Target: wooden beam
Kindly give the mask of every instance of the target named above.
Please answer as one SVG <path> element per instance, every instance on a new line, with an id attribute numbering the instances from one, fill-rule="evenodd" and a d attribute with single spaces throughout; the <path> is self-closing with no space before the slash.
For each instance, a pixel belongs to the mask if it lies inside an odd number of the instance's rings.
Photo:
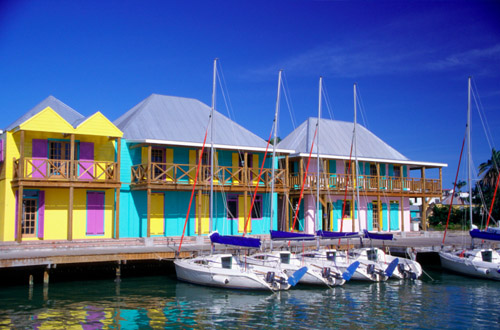
<path id="1" fill-rule="evenodd" d="M 114 213 L 115 211 L 115 229 L 114 227 L 115 238 L 118 239 L 120 238 L 120 232 L 119 234 L 120 226 L 120 189 L 118 188 L 119 189 L 115 189 L 115 199 L 116 203 L 115 204 L 115 208 Z"/>
<path id="2" fill-rule="evenodd" d="M 116 142 L 117 144 L 117 153 L 116 157 L 117 161 L 117 167 L 115 170 L 114 180 L 120 182 L 121 180 L 120 176 L 121 164 L 121 138 L 117 138 Z"/>
<path id="3" fill-rule="evenodd" d="M 68 211 L 67 230 L 67 238 L 70 242 L 72 240 L 73 226 L 73 211 L 74 191 L 74 187 L 70 185 L 69 190 L 69 204 Z"/>
<path id="4" fill-rule="evenodd" d="M 148 186 L 151 182 L 152 172 L 151 160 L 152 152 L 152 146 L 150 145 L 148 145 L 147 150 L 147 158 L 148 156 L 147 163 L 147 172 L 146 170 L 147 176 L 147 182 Z"/>
<path id="5" fill-rule="evenodd" d="M 23 196 L 23 186 L 21 185 L 18 190 L 17 209 L 17 216 L 16 223 L 17 227 L 16 234 L 16 241 L 19 243 L 23 242 L 22 241 L 22 226 Z"/>
<path id="6" fill-rule="evenodd" d="M 427 208 L 426 191 L 425 172 L 425 167 L 421 167 L 422 191 L 422 213 L 421 218 L 422 224 L 422 228 L 425 232 L 427 229 Z"/>
<path id="7" fill-rule="evenodd" d="M 198 214 L 198 235 L 201 236 L 202 234 L 202 205 L 202 190 L 199 190 L 198 193 Z"/>
<path id="8" fill-rule="evenodd" d="M 151 188 L 148 188 L 147 191 L 147 237 L 150 237 L 151 235 Z M 148 161 L 149 163 L 149 160 Z"/>
<path id="9" fill-rule="evenodd" d="M 69 179 L 72 181 L 76 180 L 75 179 L 75 174 L 77 173 L 74 173 L 75 166 L 74 162 L 75 162 L 74 154 L 75 150 L 75 136 L 74 134 L 70 134 L 70 158 Z"/>
<path id="10" fill-rule="evenodd" d="M 304 168 L 303 170 L 304 163 L 303 158 L 300 158 L 299 166 L 300 180 L 300 186 L 301 188 L 304 184 L 303 179 L 304 179 L 303 176 Z"/>
<path id="11" fill-rule="evenodd" d="M 405 230 L 404 221 L 404 197 L 401 197 L 401 224 L 402 224 L 401 228 L 403 228 L 400 230 L 404 231 Z"/>
<path id="12" fill-rule="evenodd" d="M 247 222 L 247 221 L 251 221 L 248 216 L 248 206 L 247 199 L 248 193 L 245 189 L 244 194 L 244 227 Z M 243 228 L 243 233 L 245 230 L 245 228 Z M 248 224 L 246 227 L 248 228 Z M 250 227 L 251 229 L 251 226 Z"/>
<path id="13" fill-rule="evenodd" d="M 243 184 L 244 186 L 248 186 L 247 185 L 249 181 L 248 170 L 248 153 L 246 152 L 244 152 L 244 167 Z"/>
<path id="14" fill-rule="evenodd" d="M 286 171 L 285 176 L 286 188 L 290 189 L 290 184 L 289 179 L 290 181 L 289 175 L 290 177 L 289 162 L 289 157 L 287 154 L 285 157 L 285 161 Z"/>
<path id="15" fill-rule="evenodd" d="M 24 156 L 25 158 L 24 152 L 25 136 L 25 132 L 23 129 L 20 133 L 20 145 L 19 150 L 20 154 L 19 165 L 19 170 L 18 177 L 19 179 L 23 179 L 24 177 Z"/>
<path id="16" fill-rule="evenodd" d="M 379 221 L 378 230 L 379 232 L 383 230 L 383 220 L 382 207 L 380 198 L 380 194 L 377 195 L 378 215 L 378 223 Z"/>

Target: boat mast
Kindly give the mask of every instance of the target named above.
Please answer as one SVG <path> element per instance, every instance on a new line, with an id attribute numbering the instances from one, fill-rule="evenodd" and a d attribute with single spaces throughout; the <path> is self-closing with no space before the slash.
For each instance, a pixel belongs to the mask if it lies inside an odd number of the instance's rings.
<path id="1" fill-rule="evenodd" d="M 320 147 L 319 143 L 321 110 L 322 102 L 322 78 L 320 75 L 319 84 L 319 101 L 318 112 L 317 131 L 318 129 L 317 138 L 317 177 L 316 182 L 317 180 L 316 186 L 317 184 L 316 195 L 316 206 L 315 227 L 314 231 L 318 230 L 319 221 L 320 199 L 319 201 L 320 195 L 319 191 L 320 189 Z"/>
<path id="2" fill-rule="evenodd" d="M 355 165 L 355 180 L 353 180 L 356 186 L 356 200 L 353 210 L 354 208 L 354 217 L 356 213 L 356 203 L 357 201 L 358 215 L 358 227 L 359 225 L 358 231 L 361 232 L 361 224 L 359 208 L 360 207 L 359 196 L 359 184 L 358 169 L 357 146 L 357 138 L 356 134 L 357 120 L 357 104 L 356 83 L 354 83 L 354 88 L 353 86 L 354 94 L 354 128 L 353 132 L 354 138 L 354 143 Z"/>
<path id="3" fill-rule="evenodd" d="M 274 208 L 274 198 L 275 176 L 275 159 L 276 155 L 277 135 L 277 131 L 278 117 L 280 102 L 280 94 L 281 88 L 282 70 L 280 70 L 279 73 L 278 85 L 276 105 L 275 109 L 274 124 L 273 148 L 272 161 L 272 167 L 271 165 L 272 170 L 271 191 L 271 197 L 270 220 L 270 230 L 273 230 Z"/>
<path id="4" fill-rule="evenodd" d="M 210 171 L 211 175 L 210 184 L 210 195 L 209 216 L 209 220 L 210 232 L 213 227 L 213 191 L 214 171 L 213 173 L 214 165 L 214 142 L 213 138 L 214 130 L 214 112 L 216 96 L 216 85 L 217 63 L 218 59 L 215 57 L 213 68 L 213 85 L 212 98 L 211 113 L 210 117 L 211 121 L 210 123 L 211 131 L 210 140 L 211 138 L 210 161 Z"/>
<path id="5" fill-rule="evenodd" d="M 469 211 L 471 230 L 473 225 L 472 214 L 472 198 L 471 175 L 471 134 L 470 136 L 471 129 L 470 125 L 471 115 L 471 78 L 469 75 L 468 82 L 468 107 L 467 114 L 468 112 L 467 119 L 467 136 L 468 160 L 467 162 L 468 166 L 467 171 L 469 194 Z"/>

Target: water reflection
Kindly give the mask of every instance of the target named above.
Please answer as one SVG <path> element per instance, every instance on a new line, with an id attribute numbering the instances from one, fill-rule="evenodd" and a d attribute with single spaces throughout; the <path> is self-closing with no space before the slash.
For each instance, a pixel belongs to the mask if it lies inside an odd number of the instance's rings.
<path id="1" fill-rule="evenodd" d="M 495 328 L 500 320 L 500 313 L 497 307 L 500 303 L 500 283 L 473 280 L 447 274 L 434 274 L 435 281 L 394 281 L 375 283 L 352 283 L 329 290 L 315 287 L 298 287 L 293 290 L 275 293 L 230 291 L 187 284 L 160 277 L 125 279 L 119 284 L 108 281 L 56 283 L 50 285 L 50 291 L 41 286 L 5 288 L 0 289 L 0 328 L 69 329 L 118 329 L 199 328 L 250 329 L 277 327 L 299 329 L 347 328 L 411 328 L 415 329 L 456 328 Z"/>

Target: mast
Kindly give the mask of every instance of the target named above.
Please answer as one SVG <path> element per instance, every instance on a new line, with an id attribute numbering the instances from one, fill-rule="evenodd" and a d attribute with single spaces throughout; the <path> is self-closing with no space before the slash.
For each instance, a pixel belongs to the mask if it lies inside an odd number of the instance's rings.
<path id="1" fill-rule="evenodd" d="M 470 124 L 471 116 L 471 78 L 469 75 L 468 82 L 468 97 L 467 120 L 467 153 L 468 151 L 467 164 L 468 164 L 467 171 L 469 194 L 469 211 L 471 230 L 472 228 L 473 221 L 472 218 L 472 198 L 471 175 L 471 138 L 470 134 L 471 130 Z"/>
<path id="2" fill-rule="evenodd" d="M 356 186 L 356 200 L 353 210 L 354 208 L 354 217 L 356 213 L 356 203 L 357 201 L 358 211 L 358 229 L 360 233 L 361 231 L 361 224 L 359 208 L 360 204 L 359 199 L 359 184 L 358 169 L 357 146 L 357 138 L 356 134 L 357 120 L 357 100 L 356 87 L 356 83 L 354 83 L 354 88 L 353 86 L 354 94 L 354 128 L 353 132 L 354 138 L 354 143 L 355 165 L 355 180 L 353 180 Z"/>
<path id="3" fill-rule="evenodd" d="M 278 85 L 276 105 L 275 109 L 274 124 L 273 148 L 272 161 L 272 169 L 271 192 L 271 197 L 270 220 L 270 230 L 273 230 L 274 208 L 274 197 L 275 175 L 275 159 L 276 155 L 277 133 L 278 115 L 279 111 L 280 101 L 281 81 L 282 77 L 282 70 L 280 70 L 279 73 Z"/>
<path id="4" fill-rule="evenodd" d="M 210 120 L 211 133 L 210 137 L 211 141 L 210 158 L 210 171 L 211 175 L 210 184 L 209 222 L 210 230 L 211 231 L 213 227 L 213 192 L 214 170 L 213 172 L 214 166 L 214 142 L 213 138 L 214 130 L 214 112 L 216 96 L 216 85 L 217 63 L 218 59 L 215 57 L 213 68 L 213 83 L 212 100 Z"/>
<path id="5" fill-rule="evenodd" d="M 315 227 L 314 231 L 318 230 L 319 218 L 320 202 L 319 197 L 320 199 L 320 192 L 319 194 L 320 186 L 320 147 L 319 143 L 321 110 L 322 102 L 322 78 L 320 75 L 319 84 L 319 101 L 318 112 L 317 131 L 318 129 L 317 138 L 317 183 L 316 198 Z"/>

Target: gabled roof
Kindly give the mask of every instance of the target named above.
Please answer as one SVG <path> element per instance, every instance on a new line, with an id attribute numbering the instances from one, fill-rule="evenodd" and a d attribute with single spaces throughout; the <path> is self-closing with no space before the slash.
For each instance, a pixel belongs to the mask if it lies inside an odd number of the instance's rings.
<path id="1" fill-rule="evenodd" d="M 210 107 L 196 99 L 152 94 L 113 122 L 124 134 L 124 139 L 135 141 L 153 140 L 164 143 L 177 142 L 187 145 L 196 145 L 203 142 L 205 131 L 209 123 Z M 266 148 L 266 141 L 215 110 L 214 112 L 214 132 L 213 137 L 215 145 L 239 148 Z M 207 145 L 210 141 L 211 131 L 209 127 Z"/>
<path id="2" fill-rule="evenodd" d="M 69 123 L 73 125 L 76 122 L 84 118 L 84 116 L 79 113 L 53 96 L 49 96 L 34 107 L 7 127 L 6 130 L 7 131 L 14 129 L 22 124 L 48 107 L 52 109 L 60 116 Z"/>
<path id="3" fill-rule="evenodd" d="M 324 119 L 321 119 L 319 133 L 319 149 L 321 157 L 338 157 L 342 158 L 349 157 L 354 125 L 352 122 L 348 122 Z M 390 146 L 364 127 L 358 124 L 356 132 L 357 144 L 357 155 L 359 158 L 376 159 L 382 159 L 402 161 L 409 161 L 406 157 Z M 279 143 L 277 148 L 292 149 L 299 153 L 309 153 L 317 122 L 317 118 L 309 118 Z M 315 141 L 313 153 L 317 153 L 317 145 Z"/>
<path id="4" fill-rule="evenodd" d="M 102 113 L 98 111 L 92 115 L 83 119 L 79 120 L 74 123 L 76 130 L 76 134 L 89 135 L 104 136 L 117 137 L 121 137 L 123 134 L 118 128 L 105 117 Z"/>

